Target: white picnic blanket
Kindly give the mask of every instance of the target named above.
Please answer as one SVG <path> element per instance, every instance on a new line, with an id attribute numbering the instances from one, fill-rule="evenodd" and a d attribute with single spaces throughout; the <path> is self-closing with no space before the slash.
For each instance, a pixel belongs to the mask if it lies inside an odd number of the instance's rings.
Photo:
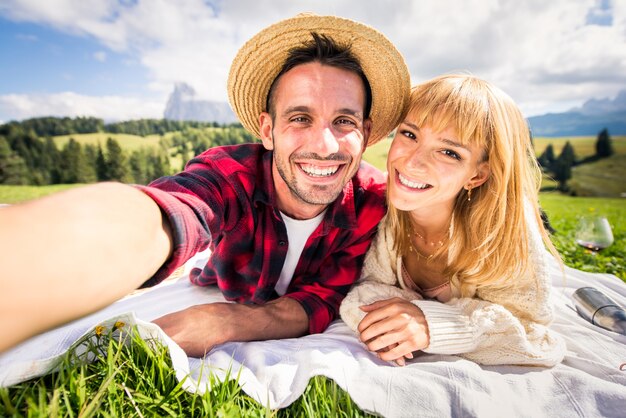
<path id="1" fill-rule="evenodd" d="M 0 356 L 0 386 L 8 386 L 49 372 L 57 365 L 56 361 L 76 340 L 99 324 L 110 328 L 117 321 L 135 325 L 144 338 L 156 338 L 167 344 L 179 379 L 189 374 L 193 377 L 184 381 L 188 391 L 206 391 L 209 372 L 222 380 L 228 375 L 237 376 L 244 391 L 263 405 L 275 408 L 286 407 L 302 395 L 311 377 L 321 375 L 331 378 L 347 391 L 361 409 L 388 417 L 443 417 L 447 416 L 486 417 L 626 417 L 626 337 L 596 327 L 579 317 L 573 309 L 571 295 L 578 287 L 593 286 L 626 307 L 626 285 L 613 275 L 591 274 L 568 268 L 564 279 L 555 263 L 552 269 L 556 318 L 553 326 L 567 341 L 568 353 L 563 363 L 553 368 L 510 366 L 485 367 L 455 356 L 419 355 L 403 368 L 384 362 L 368 352 L 342 321 L 336 321 L 322 334 L 291 339 L 243 343 L 229 343 L 216 347 L 203 359 L 190 358 L 155 325 L 148 322 L 162 315 L 191 305 L 224 300 L 217 289 L 193 286 L 185 279 L 162 284 L 144 293 L 127 297 L 92 315 L 30 339 Z"/>

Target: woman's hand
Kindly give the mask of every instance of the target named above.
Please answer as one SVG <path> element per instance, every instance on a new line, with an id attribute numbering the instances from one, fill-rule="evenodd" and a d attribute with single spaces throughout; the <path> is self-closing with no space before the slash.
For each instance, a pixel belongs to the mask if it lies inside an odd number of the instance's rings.
<path id="1" fill-rule="evenodd" d="M 413 358 L 412 352 L 424 349 L 429 346 L 429 338 L 428 325 L 422 311 L 417 306 L 402 298 L 390 298 L 359 307 L 367 313 L 358 326 L 361 341 L 365 343 L 369 350 L 376 352 L 382 360 L 395 362 L 400 365 L 405 365 L 405 358 L 409 359 Z"/>

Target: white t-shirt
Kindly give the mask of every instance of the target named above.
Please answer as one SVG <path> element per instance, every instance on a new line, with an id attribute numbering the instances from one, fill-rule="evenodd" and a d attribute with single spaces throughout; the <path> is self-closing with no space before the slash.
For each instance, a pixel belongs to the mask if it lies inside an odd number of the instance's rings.
<path id="1" fill-rule="evenodd" d="M 281 212 L 282 217 L 286 227 L 289 244 L 285 261 L 278 281 L 275 287 L 276 292 L 280 295 L 284 295 L 293 277 L 294 272 L 305 245 L 309 237 L 322 221 L 326 210 L 313 218 L 305 220 L 297 220 L 289 217 Z"/>

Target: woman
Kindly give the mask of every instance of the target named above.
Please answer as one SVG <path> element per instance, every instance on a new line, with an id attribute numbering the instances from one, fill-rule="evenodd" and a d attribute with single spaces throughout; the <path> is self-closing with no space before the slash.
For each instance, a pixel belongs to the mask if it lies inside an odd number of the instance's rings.
<path id="1" fill-rule="evenodd" d="M 552 319 L 546 245 L 558 257 L 541 222 L 537 203 L 540 172 L 535 159 L 527 124 L 516 105 L 505 93 L 486 82 L 468 75 L 445 75 L 417 86 L 412 91 L 410 108 L 404 121 L 398 128 L 388 155 L 388 212 L 368 253 L 361 277 L 340 306 L 342 319 L 359 334 L 362 341 L 382 359 L 403 365 L 416 352 L 458 355 L 482 364 L 515 364 L 553 366 L 562 360 L 565 350 L 563 341 L 547 328 Z"/>

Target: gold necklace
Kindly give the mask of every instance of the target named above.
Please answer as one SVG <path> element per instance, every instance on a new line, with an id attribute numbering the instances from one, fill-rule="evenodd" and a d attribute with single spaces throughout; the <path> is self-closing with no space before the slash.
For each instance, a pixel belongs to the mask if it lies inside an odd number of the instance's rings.
<path id="1" fill-rule="evenodd" d="M 429 242 L 431 243 L 426 242 L 425 238 L 418 232 L 413 228 L 413 233 L 425 242 L 431 246 L 435 246 L 435 242 Z M 437 244 L 440 248 L 443 244 L 443 240 L 439 240 L 437 243 Z"/>
<path id="2" fill-rule="evenodd" d="M 411 234 L 407 234 L 407 237 L 409 241 L 409 250 L 412 252 L 414 252 L 419 256 L 427 260 L 430 260 L 434 255 L 434 253 L 427 256 L 418 251 L 413 244 Z"/>
<path id="3" fill-rule="evenodd" d="M 411 228 L 414 235 L 415 235 L 432 247 L 434 247 L 437 243 L 437 248 L 435 250 L 432 254 L 426 256 L 416 249 L 416 246 L 413 245 L 413 241 L 410 232 L 407 236 L 409 241 L 409 250 L 416 253 L 419 256 L 428 260 L 432 258 L 439 248 L 443 246 L 445 240 L 439 240 L 436 244 L 435 242 L 427 242 L 421 234 L 415 230 L 413 225 L 411 223 Z"/>

